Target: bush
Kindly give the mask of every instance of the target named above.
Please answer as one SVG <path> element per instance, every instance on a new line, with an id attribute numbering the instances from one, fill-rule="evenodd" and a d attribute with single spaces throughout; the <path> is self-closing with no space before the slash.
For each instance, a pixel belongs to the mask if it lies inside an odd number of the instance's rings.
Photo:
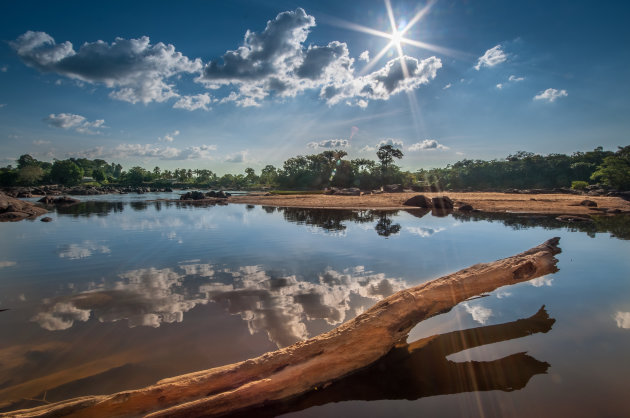
<path id="1" fill-rule="evenodd" d="M 585 181 L 572 181 L 571 184 L 571 189 L 576 190 L 580 190 L 580 191 L 584 190 L 588 187 L 588 183 Z"/>

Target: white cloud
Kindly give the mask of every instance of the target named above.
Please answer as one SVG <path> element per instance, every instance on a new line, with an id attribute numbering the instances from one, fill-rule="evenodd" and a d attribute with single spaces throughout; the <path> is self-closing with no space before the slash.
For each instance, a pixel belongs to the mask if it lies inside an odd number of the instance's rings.
<path id="1" fill-rule="evenodd" d="M 34 140 L 33 143 L 35 145 L 44 145 L 52 143 L 50 142 L 52 141 L 44 140 Z"/>
<path id="2" fill-rule="evenodd" d="M 372 152 L 376 151 L 376 147 L 370 146 L 368 145 L 366 145 L 360 149 L 359 152 Z"/>
<path id="3" fill-rule="evenodd" d="M 203 93 L 205 94 L 200 94 L 188 96 L 182 96 L 172 107 L 192 111 L 200 109 L 208 111 L 212 108 L 208 107 L 212 100 L 208 93 Z"/>
<path id="4" fill-rule="evenodd" d="M 552 278 L 546 276 L 542 276 L 531 280 L 529 282 L 531 285 L 535 287 L 552 286 L 553 280 Z"/>
<path id="5" fill-rule="evenodd" d="M 7 104 L 5 103 L 0 103 L 0 108 L 4 108 Z"/>
<path id="6" fill-rule="evenodd" d="M 272 94 L 282 97 L 292 97 L 307 89 L 320 89 L 320 97 L 330 104 L 344 102 L 365 108 L 370 100 L 387 100 L 392 95 L 417 88 L 435 78 L 436 72 L 441 66 L 441 61 L 433 56 L 420 62 L 416 58 L 406 57 L 391 60 L 382 69 L 361 77 L 354 76 L 353 60 L 345 43 L 333 41 L 324 46 L 310 45 L 306 48 L 304 44 L 310 30 L 315 24 L 315 19 L 300 8 L 294 11 L 281 12 L 275 19 L 268 21 L 265 30 L 259 33 L 247 31 L 243 45 L 236 49 L 227 51 L 222 58 L 222 62 L 212 61 L 204 67 L 202 75 L 198 80 L 213 89 L 223 85 L 231 85 L 237 88 L 220 102 L 233 102 L 239 106 L 259 106 L 260 102 Z M 409 77 L 404 77 L 403 66 L 407 67 Z M 369 58 L 369 54 L 363 52 L 359 59 Z"/>
<path id="7" fill-rule="evenodd" d="M 496 87 L 497 89 L 501 89 L 503 88 L 503 84 L 502 83 L 498 83 L 497 85 L 496 83 Z"/>
<path id="8" fill-rule="evenodd" d="M 58 44 L 48 33 L 28 31 L 9 43 L 25 63 L 43 72 L 53 72 L 79 81 L 91 83 L 101 83 L 112 89 L 111 97 L 133 103 L 141 102 L 146 104 L 153 101 L 162 102 L 172 97 L 178 96 L 172 85 L 167 83 L 168 78 L 184 73 L 198 73 L 202 66 L 200 59 L 191 60 L 176 51 L 174 46 L 161 43 L 151 45 L 149 38 L 145 36 L 137 39 L 116 38 L 111 44 L 101 41 L 85 43 L 76 52 L 69 41 Z"/>
<path id="9" fill-rule="evenodd" d="M 0 261 L 0 268 L 11 267 L 16 265 L 17 263 L 13 261 Z"/>
<path id="10" fill-rule="evenodd" d="M 453 84 L 450 83 L 446 84 L 443 88 L 444 90 L 448 89 L 452 87 L 452 85 Z"/>
<path id="11" fill-rule="evenodd" d="M 369 52 L 367 49 L 360 54 L 359 59 L 361 61 L 369 62 L 370 60 Z"/>
<path id="12" fill-rule="evenodd" d="M 484 325 L 492 315 L 492 310 L 488 308 L 478 305 L 472 306 L 465 302 L 461 304 L 465 309 L 467 313 L 471 315 L 474 321 L 478 322 L 480 324 Z"/>
<path id="13" fill-rule="evenodd" d="M 378 148 L 385 145 L 390 145 L 395 148 L 399 148 L 402 149 L 404 144 L 402 140 L 395 139 L 391 138 L 387 139 L 385 139 L 380 141 L 377 145 L 377 149 Z"/>
<path id="14" fill-rule="evenodd" d="M 438 227 L 438 228 L 416 227 L 405 227 L 406 231 L 414 235 L 417 235 L 423 238 L 427 238 L 437 233 L 445 230 L 445 228 Z"/>
<path id="15" fill-rule="evenodd" d="M 80 244 L 74 244 L 64 245 L 59 248 L 58 252 L 58 256 L 61 258 L 78 259 L 90 257 L 94 253 L 107 254 L 111 252 L 108 246 L 101 245 L 92 241 L 87 240 Z"/>
<path id="16" fill-rule="evenodd" d="M 248 150 L 244 150 L 229 155 L 226 157 L 225 162 L 234 163 L 244 163 L 249 161 L 248 159 L 248 155 L 249 151 Z"/>
<path id="17" fill-rule="evenodd" d="M 349 141 L 345 139 L 328 139 L 330 140 L 325 140 L 318 142 L 310 142 L 306 145 L 310 148 L 315 148 L 313 149 L 322 148 L 345 148 L 349 146 Z"/>
<path id="18" fill-rule="evenodd" d="M 217 149 L 216 145 L 209 145 L 193 146 L 182 149 L 167 146 L 163 147 L 152 144 L 122 144 L 117 146 L 111 154 L 115 157 L 146 157 L 157 158 L 161 160 L 179 160 L 202 159 L 213 159 L 213 152 Z"/>
<path id="19" fill-rule="evenodd" d="M 630 312 L 627 312 L 617 311 L 614 318 L 616 322 L 618 327 L 624 329 L 630 329 Z"/>
<path id="20" fill-rule="evenodd" d="M 4 65 L 5 66 L 0 67 L 0 72 L 6 73 L 8 70 L 8 66 Z"/>
<path id="21" fill-rule="evenodd" d="M 433 139 L 426 139 L 421 142 L 416 143 L 411 145 L 408 149 L 409 151 L 432 150 L 447 150 L 450 148 L 441 144 L 437 141 Z"/>
<path id="22" fill-rule="evenodd" d="M 483 67 L 493 67 L 497 65 L 506 61 L 507 57 L 506 53 L 501 49 L 501 45 L 497 45 L 492 48 L 486 51 L 483 56 L 479 57 L 477 63 L 474 68 L 478 71 Z"/>
<path id="23" fill-rule="evenodd" d="M 568 96 L 567 90 L 559 90 L 551 88 L 548 88 L 534 97 L 534 100 L 546 100 L 547 102 L 551 103 L 559 98 Z"/>
<path id="24" fill-rule="evenodd" d="M 514 82 L 518 82 L 523 81 L 526 79 L 523 77 L 518 77 L 514 75 L 510 75 L 508 78 L 509 81 Z"/>
<path id="25" fill-rule="evenodd" d="M 170 143 L 174 141 L 174 138 L 180 134 L 180 130 L 176 130 L 171 133 L 167 133 L 164 137 L 157 138 L 161 142 L 168 142 Z"/>
<path id="26" fill-rule="evenodd" d="M 79 133 L 88 134 L 97 134 L 101 132 L 98 129 L 106 127 L 103 119 L 97 120 L 90 122 L 83 116 L 77 114 L 65 113 L 58 114 L 51 114 L 43 120 L 52 126 L 64 129 L 72 129 Z"/>

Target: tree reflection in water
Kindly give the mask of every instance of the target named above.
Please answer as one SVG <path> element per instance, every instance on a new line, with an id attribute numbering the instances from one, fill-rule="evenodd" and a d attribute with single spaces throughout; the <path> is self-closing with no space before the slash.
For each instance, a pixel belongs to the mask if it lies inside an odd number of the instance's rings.
<path id="1" fill-rule="evenodd" d="M 367 401 L 404 399 L 415 400 L 426 397 L 467 392 L 496 390 L 511 391 L 523 389 L 534 375 L 546 373 L 551 364 L 536 359 L 523 352 L 514 354 L 492 361 L 478 361 L 456 362 L 448 360 L 447 356 L 472 348 L 519 338 L 536 333 L 547 333 L 552 327 L 556 319 L 549 318 L 544 306 L 537 313 L 528 318 L 506 323 L 452 332 L 421 339 L 411 344 L 403 343 L 396 347 L 385 356 L 369 367 L 322 388 L 316 388 L 310 392 L 288 401 L 271 404 L 259 409 L 243 411 L 230 416 L 247 416 L 270 417 L 290 412 L 300 411 L 315 406 L 336 402 L 359 400 Z"/>

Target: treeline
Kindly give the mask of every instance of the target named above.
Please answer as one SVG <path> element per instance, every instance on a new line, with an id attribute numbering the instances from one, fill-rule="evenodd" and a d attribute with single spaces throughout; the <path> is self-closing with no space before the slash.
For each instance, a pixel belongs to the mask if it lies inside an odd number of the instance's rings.
<path id="1" fill-rule="evenodd" d="M 470 190 L 547 189 L 569 187 L 580 189 L 596 183 L 616 190 L 630 190 L 630 146 L 620 147 L 616 152 L 603 150 L 602 146 L 588 152 L 576 152 L 571 155 L 557 154 L 541 155 L 520 151 L 502 160 L 463 160 L 443 168 L 421 169 L 415 172 L 403 171 L 394 162 L 404 156 L 402 151 L 389 145 L 380 147 L 376 153 L 377 160 L 363 159 L 346 159 L 347 153 L 342 150 L 333 150 L 305 156 L 300 155 L 287 159 L 280 168 L 267 164 L 258 175 L 253 168 L 246 168 L 243 174 L 227 174 L 220 176 L 208 169 L 187 169 L 163 170 L 159 167 L 149 170 L 136 166 L 124 172 L 121 165 L 100 160 L 78 159 L 57 160 L 52 163 L 39 161 L 28 155 L 22 155 L 17 161 L 17 167 L 8 166 L 0 169 L 0 186 L 30 186 L 44 184 L 74 185 L 87 182 L 96 185 L 116 184 L 125 185 L 191 186 L 236 189 L 273 188 L 292 190 L 318 190 L 330 187 L 357 187 L 365 190 L 374 189 L 386 184 L 397 184 L 423 190 Z"/>

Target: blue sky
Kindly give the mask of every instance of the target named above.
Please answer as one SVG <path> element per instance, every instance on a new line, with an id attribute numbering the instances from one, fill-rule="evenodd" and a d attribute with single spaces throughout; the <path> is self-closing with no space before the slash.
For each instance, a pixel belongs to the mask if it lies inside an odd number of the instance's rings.
<path id="1" fill-rule="evenodd" d="M 624 2 L 534 1 L 529 2 L 440 0 L 431 3 L 390 0 L 397 31 L 405 31 L 399 49 L 392 39 L 378 35 L 393 33 L 386 1 L 209 1 L 172 2 L 5 2 L 0 8 L 0 163 L 2 167 L 26 152 L 41 160 L 88 157 L 153 168 L 208 168 L 220 174 L 241 172 L 247 167 L 280 166 L 287 158 L 335 148 L 346 150 L 351 158 L 375 158 L 375 147 L 385 142 L 401 147 L 405 155 L 400 165 L 409 170 L 445 165 L 465 158 L 500 159 L 521 149 L 544 154 L 591 150 L 600 145 L 609 150 L 628 144 L 630 106 L 628 5 Z"/>

